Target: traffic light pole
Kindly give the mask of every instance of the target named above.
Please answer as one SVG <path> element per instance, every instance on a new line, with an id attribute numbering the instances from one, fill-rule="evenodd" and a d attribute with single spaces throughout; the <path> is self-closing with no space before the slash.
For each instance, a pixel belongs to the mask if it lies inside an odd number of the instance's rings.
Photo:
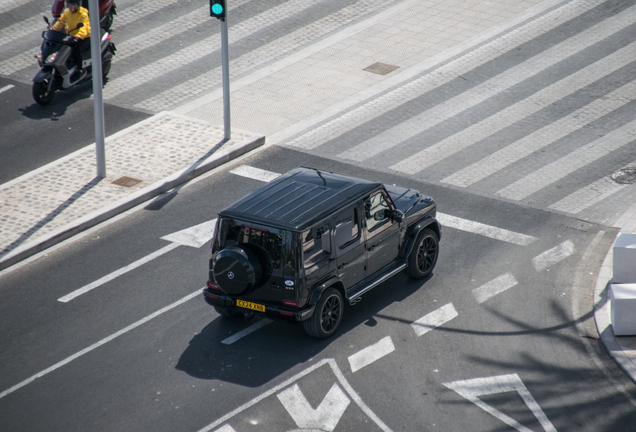
<path id="1" fill-rule="evenodd" d="M 94 109 L 95 134 L 96 154 L 97 178 L 106 178 L 105 136 L 104 118 L 102 89 L 102 72 L 100 39 L 100 20 L 98 0 L 89 0 L 89 19 L 91 30 L 91 38 L 90 38 L 92 66 L 92 74 Z"/>
<path id="2" fill-rule="evenodd" d="M 230 107 L 230 98 L 229 75 L 229 59 L 228 36 L 228 32 L 227 17 L 221 21 L 221 34 L 222 56 L 222 67 L 223 89 L 224 117 L 224 136 L 225 140 L 230 140 L 231 136 Z"/>

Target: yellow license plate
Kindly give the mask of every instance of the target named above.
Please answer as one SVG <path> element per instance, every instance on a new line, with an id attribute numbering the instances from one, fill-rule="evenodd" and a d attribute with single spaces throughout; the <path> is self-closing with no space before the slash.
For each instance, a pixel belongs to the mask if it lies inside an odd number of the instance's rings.
<path id="1" fill-rule="evenodd" d="M 244 308 L 250 309 L 262 312 L 265 312 L 265 306 L 263 305 L 253 303 L 241 300 L 237 300 L 237 306 Z"/>

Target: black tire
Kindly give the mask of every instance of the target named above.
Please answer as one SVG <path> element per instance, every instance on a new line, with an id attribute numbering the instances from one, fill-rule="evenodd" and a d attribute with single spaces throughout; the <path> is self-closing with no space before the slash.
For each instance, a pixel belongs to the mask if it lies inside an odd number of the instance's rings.
<path id="1" fill-rule="evenodd" d="M 333 335 L 341 324 L 344 314 L 344 303 L 342 294 L 335 288 L 328 288 L 323 293 L 317 304 L 313 314 L 311 318 L 303 322 L 304 329 L 308 335 L 318 338 L 323 339 L 327 338 Z"/>
<path id="2" fill-rule="evenodd" d="M 254 313 L 249 311 L 243 312 L 241 311 L 231 310 L 227 308 L 219 306 L 213 306 L 216 312 L 220 315 L 224 317 L 233 318 L 237 318 L 248 319 L 246 320 L 252 319 L 255 315 Z"/>
<path id="3" fill-rule="evenodd" d="M 104 80 L 107 76 L 111 68 L 111 60 L 108 60 L 102 63 L 102 76 Z"/>
<path id="4" fill-rule="evenodd" d="M 436 264 L 439 252 L 439 240 L 437 234 L 433 231 L 429 229 L 423 229 L 418 235 L 412 250 L 408 258 L 406 272 L 411 278 L 420 279 L 427 277 L 431 274 Z"/>
<path id="5" fill-rule="evenodd" d="M 49 104 L 52 100 L 55 94 L 56 88 L 54 79 L 51 77 L 47 79 L 39 82 L 34 82 L 32 88 L 32 95 L 36 103 L 41 105 L 45 105 Z M 50 91 L 49 88 L 49 81 L 50 83 Z"/>

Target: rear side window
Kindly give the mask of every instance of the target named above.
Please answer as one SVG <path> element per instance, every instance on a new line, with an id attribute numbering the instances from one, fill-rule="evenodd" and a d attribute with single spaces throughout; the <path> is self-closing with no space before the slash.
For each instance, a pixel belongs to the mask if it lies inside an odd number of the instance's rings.
<path id="1" fill-rule="evenodd" d="M 318 262 L 331 256 L 331 246 L 330 229 L 329 224 L 325 224 L 307 231 L 303 235 L 303 251 L 305 266 L 309 266 Z"/>
<path id="2" fill-rule="evenodd" d="M 280 230 L 264 228 L 241 223 L 231 219 L 224 219 L 221 224 L 221 234 L 225 241 L 224 247 L 243 244 L 249 244 L 257 246 L 266 251 L 269 256 L 273 268 L 277 269 L 281 268 L 282 259 L 283 253 L 282 254 L 284 235 L 284 231 Z"/>
<path id="3" fill-rule="evenodd" d="M 336 243 L 338 248 L 341 249 L 345 248 L 353 241 L 359 238 L 360 232 L 357 216 L 357 209 L 353 209 L 343 214 L 337 219 L 336 234 Z"/>

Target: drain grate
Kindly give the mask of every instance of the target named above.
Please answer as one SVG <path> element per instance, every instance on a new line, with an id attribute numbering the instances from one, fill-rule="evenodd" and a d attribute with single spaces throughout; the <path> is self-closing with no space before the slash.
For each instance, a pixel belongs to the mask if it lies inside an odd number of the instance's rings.
<path id="1" fill-rule="evenodd" d="M 383 63 L 379 62 L 377 62 L 373 64 L 362 70 L 382 75 L 386 75 L 391 72 L 399 68 L 399 66 L 396 66 Z"/>
<path id="2" fill-rule="evenodd" d="M 569 228 L 584 232 L 589 230 L 589 229 L 595 225 L 592 224 L 587 222 L 581 221 L 574 221 L 565 227 Z"/>
<path id="3" fill-rule="evenodd" d="M 131 177 L 123 176 L 118 179 L 112 182 L 112 184 L 113 184 L 124 187 L 132 187 L 142 182 L 142 180 L 136 179 Z"/>
<path id="4" fill-rule="evenodd" d="M 636 183 L 636 168 L 624 168 L 619 170 L 611 175 L 611 179 L 620 184 L 632 184 Z"/>

